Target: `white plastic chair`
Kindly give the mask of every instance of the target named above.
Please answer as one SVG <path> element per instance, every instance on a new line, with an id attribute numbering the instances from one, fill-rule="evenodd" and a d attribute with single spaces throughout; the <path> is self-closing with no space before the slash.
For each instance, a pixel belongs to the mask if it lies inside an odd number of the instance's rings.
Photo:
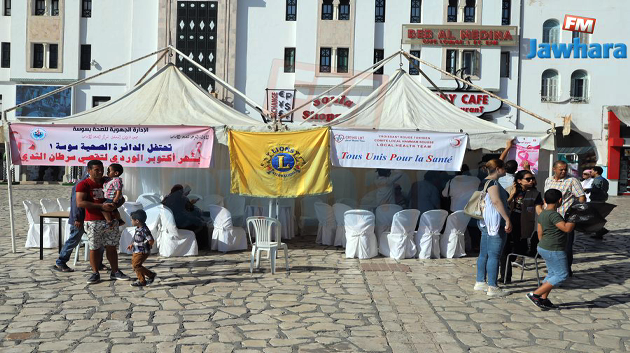
<path id="1" fill-rule="evenodd" d="M 144 193 L 146 194 L 142 194 L 137 198 L 136 202 L 141 203 L 144 209 L 152 205 L 159 204 L 160 204 L 162 200 L 161 199 L 158 194 L 150 193 Z"/>
<path id="2" fill-rule="evenodd" d="M 67 211 L 70 212 L 71 210 L 71 200 L 66 198 L 57 198 L 57 202 L 59 207 L 59 210 L 63 211 Z"/>
<path id="3" fill-rule="evenodd" d="M 157 239 L 160 256 L 168 257 L 177 256 L 192 256 L 198 254 L 198 245 L 193 231 L 181 229 L 177 228 L 173 214 L 169 208 L 159 204 L 157 207 L 160 211 L 160 218 L 159 235 Z"/>
<path id="4" fill-rule="evenodd" d="M 334 245 L 337 226 L 333 209 L 330 205 L 322 202 L 318 202 L 314 205 L 319 224 L 316 241 L 317 244 L 330 245 Z"/>
<path id="5" fill-rule="evenodd" d="M 344 214 L 348 211 L 353 209 L 349 206 L 344 204 L 337 203 L 332 206 L 337 227 L 335 235 L 334 246 L 339 246 L 346 247 L 347 240 L 345 234 L 345 229 Z"/>
<path id="6" fill-rule="evenodd" d="M 415 257 L 417 251 L 417 247 L 414 241 L 415 235 L 415 228 L 418 222 L 418 218 L 420 217 L 420 211 L 416 209 L 410 209 L 397 212 L 393 218 L 390 232 L 384 233 L 388 243 L 389 257 L 398 260 Z"/>
<path id="7" fill-rule="evenodd" d="M 278 247 L 282 247 L 284 250 L 286 270 L 289 271 L 288 254 L 288 248 L 286 244 L 279 241 L 280 229 L 280 223 L 277 219 L 260 216 L 250 217 L 246 220 L 248 231 L 250 241 L 252 245 L 252 250 L 250 260 L 250 273 L 253 273 L 254 261 L 257 269 L 259 268 L 260 262 L 260 251 L 268 251 L 270 258 L 272 274 L 275 274 L 277 252 Z M 252 232 L 256 238 L 255 244 L 252 239 Z M 271 239 L 274 234 L 276 238 L 276 240 Z"/>
<path id="8" fill-rule="evenodd" d="M 465 214 L 464 211 L 460 210 L 453 213 L 448 216 L 444 233 L 440 237 L 440 252 L 442 257 L 447 258 L 457 258 L 466 256 L 465 249 L 465 232 L 469 222 L 470 217 Z"/>
<path id="9" fill-rule="evenodd" d="M 306 196 L 301 199 L 300 204 L 301 213 L 299 218 L 299 222 L 298 226 L 300 230 L 300 235 L 312 235 L 316 234 L 316 228 L 318 224 L 317 217 L 315 211 L 314 204 L 317 202 L 326 202 L 327 198 L 327 195 L 320 195 L 318 196 Z"/>
<path id="10" fill-rule="evenodd" d="M 372 212 L 364 210 L 350 210 L 345 212 L 344 219 L 346 242 L 346 258 L 353 258 L 366 259 L 378 256 L 378 246 L 376 236 L 374 232 L 375 222 L 375 217 Z"/>
<path id="11" fill-rule="evenodd" d="M 448 215 L 448 212 L 444 210 L 430 210 L 423 213 L 420 219 L 420 225 L 415 236 L 415 243 L 419 250 L 418 258 L 425 259 L 433 258 L 438 260 L 440 257 L 440 240 L 441 230 Z"/>
<path id="12" fill-rule="evenodd" d="M 28 248 L 39 248 L 40 244 L 40 228 L 39 217 L 42 212 L 40 206 L 30 201 L 22 201 L 25 208 L 27 220 L 29 225 L 25 247 Z M 58 225 L 56 224 L 44 223 L 43 228 L 44 233 L 43 236 L 43 248 L 54 248 L 58 247 Z"/>
<path id="13" fill-rule="evenodd" d="M 83 234 L 80 242 L 74 250 L 75 254 L 74 259 L 74 263 L 75 268 L 78 260 L 78 259 L 81 246 L 84 246 L 84 260 L 86 263 L 89 259 L 89 242 L 88 238 L 86 234 Z"/>
<path id="14" fill-rule="evenodd" d="M 232 216 L 233 224 L 240 227 L 245 227 L 245 207 L 246 201 L 245 197 L 235 194 L 231 194 L 223 199 L 225 206 L 230 212 Z"/>
<path id="15" fill-rule="evenodd" d="M 379 253 L 386 257 L 390 257 L 389 250 L 387 234 L 384 232 L 389 232 L 392 225 L 393 218 L 395 214 L 403 209 L 401 206 L 394 204 L 385 204 L 377 207 L 375 212 L 376 222 L 375 232 L 378 240 Z"/>
<path id="16" fill-rule="evenodd" d="M 213 231 L 211 241 L 211 250 L 217 250 L 224 253 L 230 251 L 247 249 L 247 237 L 244 229 L 240 227 L 234 227 L 232 221 L 230 211 L 223 207 L 216 205 L 210 205 L 209 208 L 210 216 L 213 221 Z"/>
<path id="17" fill-rule="evenodd" d="M 339 203 L 344 204 L 349 206 L 353 209 L 356 209 L 358 205 L 356 200 L 355 199 L 347 198 L 342 198 L 336 201 L 336 203 Z"/>

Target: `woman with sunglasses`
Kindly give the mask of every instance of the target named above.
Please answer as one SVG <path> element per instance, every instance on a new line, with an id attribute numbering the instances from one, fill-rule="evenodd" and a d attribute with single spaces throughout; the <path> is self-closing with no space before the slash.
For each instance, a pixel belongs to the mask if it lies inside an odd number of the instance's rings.
<path id="1" fill-rule="evenodd" d="M 586 196 L 586 201 L 590 203 L 590 194 L 592 186 L 594 180 L 592 176 L 592 171 L 591 169 L 587 169 L 583 171 L 581 184 Z"/>
<path id="2" fill-rule="evenodd" d="M 510 221 L 512 225 L 512 231 L 508 234 L 508 238 L 504 247 L 500 265 L 501 271 L 501 276 L 505 275 L 505 283 L 511 283 L 511 274 L 512 276 L 511 261 L 515 260 L 514 256 L 508 260 L 507 256 L 511 253 L 516 253 L 524 255 L 528 255 L 528 241 L 533 233 L 536 225 L 535 221 L 536 217 L 542 210 L 543 201 L 541 194 L 535 187 L 536 183 L 534 175 L 529 170 L 523 170 L 516 173 L 514 177 L 514 186 L 511 188 L 508 203 L 510 210 Z M 507 265 L 507 275 L 505 271 Z"/>

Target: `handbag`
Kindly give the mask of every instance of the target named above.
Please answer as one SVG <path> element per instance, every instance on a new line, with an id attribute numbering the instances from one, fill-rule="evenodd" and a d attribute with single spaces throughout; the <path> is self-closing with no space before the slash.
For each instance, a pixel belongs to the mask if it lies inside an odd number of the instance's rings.
<path id="1" fill-rule="evenodd" d="M 485 207 L 485 197 L 487 193 L 487 189 L 489 184 L 492 180 L 488 180 L 485 184 L 483 189 L 480 191 L 475 191 L 466 205 L 464 209 L 464 213 L 472 218 L 479 219 L 479 220 L 483 219 L 483 211 Z"/>

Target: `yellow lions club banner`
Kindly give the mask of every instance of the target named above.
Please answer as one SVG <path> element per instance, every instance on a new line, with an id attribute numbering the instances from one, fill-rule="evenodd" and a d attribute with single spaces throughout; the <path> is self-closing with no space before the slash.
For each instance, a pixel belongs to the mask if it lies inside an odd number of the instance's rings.
<path id="1" fill-rule="evenodd" d="M 330 180 L 330 140 L 328 127 L 304 131 L 266 133 L 230 131 L 228 144 L 229 148 L 231 169 L 231 193 L 262 197 L 295 197 L 305 195 L 328 193 L 332 191 L 332 186 Z"/>

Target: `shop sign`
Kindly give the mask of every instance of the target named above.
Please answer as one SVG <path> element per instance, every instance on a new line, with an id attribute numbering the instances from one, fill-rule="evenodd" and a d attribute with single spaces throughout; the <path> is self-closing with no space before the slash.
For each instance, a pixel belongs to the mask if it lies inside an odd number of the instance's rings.
<path id="1" fill-rule="evenodd" d="M 493 47 L 500 46 L 514 46 L 518 45 L 518 31 L 516 26 L 504 26 L 458 25 L 403 25 L 403 43 L 428 46 L 476 46 L 474 47 L 487 46 Z"/>
<path id="2" fill-rule="evenodd" d="M 266 89 L 267 95 L 267 106 L 269 111 L 275 116 L 281 116 L 292 110 L 293 108 L 295 96 L 295 89 Z M 289 115 L 289 116 L 282 119 L 283 122 L 292 122 L 293 114 Z"/>
<path id="3" fill-rule="evenodd" d="M 335 100 L 336 96 L 324 97 L 317 99 L 313 101 L 312 105 L 318 110 L 324 105 L 328 104 L 332 100 L 334 100 L 332 104 L 349 108 L 353 107 L 355 104 L 354 102 L 344 95 Z M 333 120 L 342 114 L 326 113 L 318 113 L 317 116 L 312 116 L 317 110 L 313 110 L 311 111 L 307 110 L 303 112 L 302 118 L 305 120 L 308 119 L 312 122 L 317 121 L 324 121 L 328 122 Z"/>
<path id="4" fill-rule="evenodd" d="M 526 58 L 531 59 L 536 57 L 543 59 L 552 58 L 571 58 L 575 59 L 586 58 L 598 59 L 605 58 L 610 58 L 612 49 L 612 56 L 617 59 L 622 58 L 627 58 L 627 48 L 625 44 L 621 43 L 606 43 L 602 44 L 596 43 L 586 44 L 582 44 L 579 38 L 575 38 L 572 43 L 556 43 L 552 44 L 546 43 L 537 44 L 537 39 L 530 39 L 530 49 Z"/>
<path id="5" fill-rule="evenodd" d="M 480 116 L 485 113 L 490 113 L 499 109 L 502 105 L 501 101 L 483 92 L 469 91 L 443 91 L 445 95 L 436 94 L 449 101 L 454 103 L 454 105 L 471 114 L 476 116 Z"/>

